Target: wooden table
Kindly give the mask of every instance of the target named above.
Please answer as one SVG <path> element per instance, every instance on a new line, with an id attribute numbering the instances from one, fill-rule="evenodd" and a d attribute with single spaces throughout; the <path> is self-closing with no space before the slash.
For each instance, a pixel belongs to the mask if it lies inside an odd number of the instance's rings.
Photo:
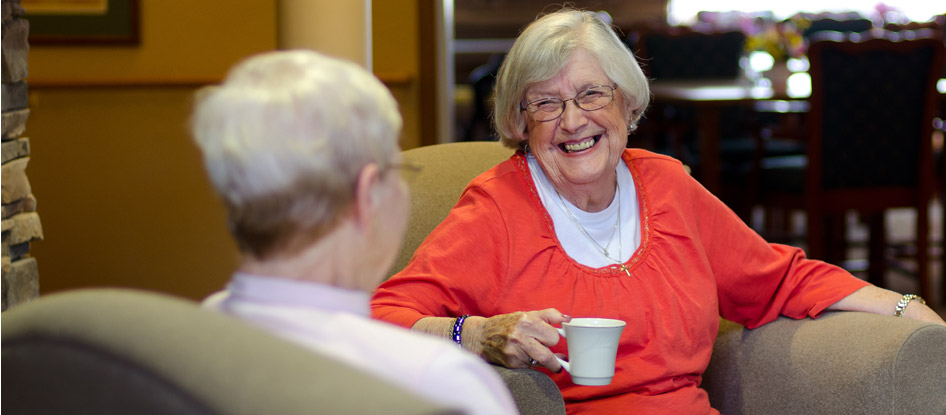
<path id="1" fill-rule="evenodd" d="M 754 86 L 738 80 L 689 80 L 685 81 L 653 81 L 650 87 L 655 103 L 664 104 L 675 104 L 696 107 L 699 149 L 701 156 L 700 180 L 705 187 L 716 195 L 721 188 L 720 131 L 720 113 L 722 108 L 729 106 L 747 105 L 760 112 L 790 112 L 799 113 L 808 111 L 807 94 L 803 91 L 790 91 L 777 95 L 775 90 L 768 86 Z"/>

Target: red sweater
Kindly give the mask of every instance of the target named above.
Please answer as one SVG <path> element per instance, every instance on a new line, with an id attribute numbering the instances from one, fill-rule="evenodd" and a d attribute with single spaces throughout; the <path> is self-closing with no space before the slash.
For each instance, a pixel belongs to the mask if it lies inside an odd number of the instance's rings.
<path id="1" fill-rule="evenodd" d="M 539 199 L 524 156 L 519 153 L 472 180 L 449 215 L 419 247 L 407 268 L 379 286 L 372 300 L 373 316 L 407 327 L 426 316 L 490 315 L 553 308 L 575 317 L 605 317 L 627 321 L 617 354 L 615 377 L 609 386 L 575 386 L 567 373 L 548 373 L 560 387 L 569 413 L 648 413 L 713 414 L 707 395 L 699 386 L 717 334 L 720 316 L 754 329 L 783 315 L 794 318 L 817 317 L 827 307 L 867 284 L 839 268 L 819 261 L 808 260 L 800 249 L 766 242 L 712 194 L 690 177 L 676 160 L 642 150 L 628 150 L 622 155 L 634 178 L 640 205 L 641 245 L 626 264 L 631 276 L 616 267 L 589 268 L 568 257 L 557 239 L 551 219 Z M 567 353 L 564 339 L 550 349 L 556 353 Z"/>

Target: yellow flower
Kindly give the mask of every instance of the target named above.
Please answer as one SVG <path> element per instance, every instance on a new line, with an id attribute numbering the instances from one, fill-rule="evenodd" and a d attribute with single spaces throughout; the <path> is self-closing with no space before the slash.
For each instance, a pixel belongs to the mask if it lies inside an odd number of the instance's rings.
<path id="1" fill-rule="evenodd" d="M 761 31 L 748 37 L 745 46 L 747 51 L 764 51 L 771 55 L 776 61 L 785 60 L 791 57 L 800 57 L 804 54 L 806 46 L 805 41 L 799 29 L 806 26 L 807 21 L 793 19 L 785 22 L 767 22 Z"/>

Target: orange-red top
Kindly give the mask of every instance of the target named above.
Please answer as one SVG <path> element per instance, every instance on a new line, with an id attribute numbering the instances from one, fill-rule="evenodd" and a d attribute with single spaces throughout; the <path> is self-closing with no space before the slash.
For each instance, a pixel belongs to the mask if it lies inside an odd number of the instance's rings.
<path id="1" fill-rule="evenodd" d="M 519 153 L 473 180 L 443 223 L 421 244 L 407 268 L 379 286 L 372 300 L 373 316 L 407 327 L 426 316 L 490 315 L 553 308 L 575 317 L 606 317 L 627 321 L 617 354 L 615 377 L 609 386 L 575 386 L 566 372 L 549 374 L 562 390 L 568 413 L 715 413 L 699 383 L 710 358 L 721 316 L 754 329 L 783 315 L 794 318 L 817 317 L 827 307 L 867 284 L 834 265 L 807 259 L 801 249 L 766 242 L 712 194 L 690 177 L 676 160 L 642 150 L 626 150 L 623 157 L 633 175 L 639 200 L 642 244 L 626 264 L 630 277 L 618 267 L 590 268 L 573 261 L 561 247 L 548 214 L 539 199 L 524 156 Z M 552 347 L 554 353 L 566 353 L 565 340 Z"/>

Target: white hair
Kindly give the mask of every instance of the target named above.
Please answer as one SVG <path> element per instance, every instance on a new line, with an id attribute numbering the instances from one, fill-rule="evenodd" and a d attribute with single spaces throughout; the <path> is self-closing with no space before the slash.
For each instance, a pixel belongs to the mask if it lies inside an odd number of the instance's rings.
<path id="1" fill-rule="evenodd" d="M 221 85 L 208 87 L 198 92 L 191 125 L 195 141 L 201 150 L 212 185 L 228 207 L 232 230 L 241 246 L 261 255 L 295 233 L 330 227 L 351 202 L 359 172 L 370 162 L 385 168 L 398 152 L 397 140 L 402 122 L 394 97 L 379 80 L 360 66 L 311 51 L 296 50 L 264 53 L 250 58 L 234 67 Z M 258 248 L 251 239 L 265 239 Z"/>
<path id="2" fill-rule="evenodd" d="M 618 90 L 623 96 L 630 122 L 635 123 L 649 103 L 650 93 L 647 80 L 635 58 L 626 45 L 622 42 L 608 22 L 602 20 L 603 14 L 567 8 L 540 17 L 524 29 L 515 42 L 498 71 L 494 101 L 494 125 L 503 143 L 508 147 L 519 148 L 524 142 L 523 137 L 526 127 L 525 115 L 520 110 L 526 91 L 530 86 L 549 79 L 564 67 L 570 55 L 577 49 L 581 48 L 593 54 L 608 77 L 618 85 Z"/>

